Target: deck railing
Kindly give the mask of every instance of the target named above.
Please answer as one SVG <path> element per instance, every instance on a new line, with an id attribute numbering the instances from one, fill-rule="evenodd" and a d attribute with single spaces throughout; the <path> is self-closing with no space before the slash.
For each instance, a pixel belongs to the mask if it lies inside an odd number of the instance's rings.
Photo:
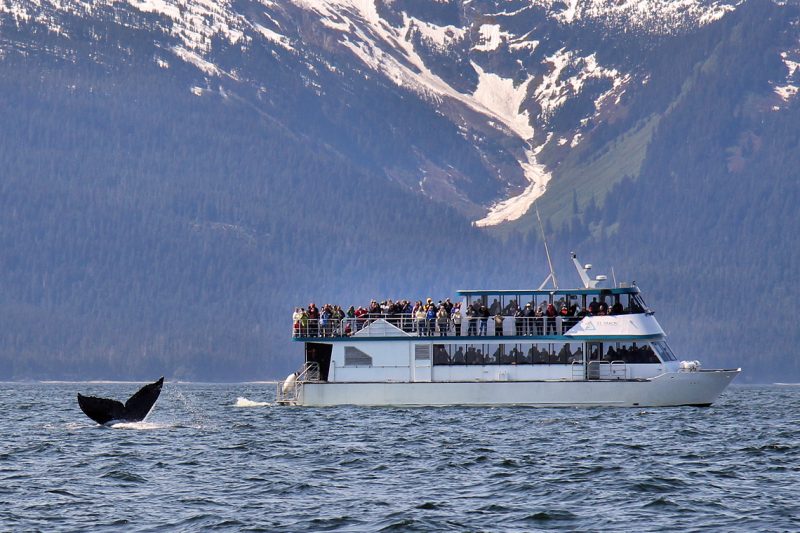
<path id="1" fill-rule="evenodd" d="M 295 320 L 292 325 L 292 335 L 296 338 L 320 337 L 324 338 L 349 337 L 355 335 L 366 337 L 402 337 L 406 335 L 431 337 L 508 336 L 539 336 L 562 335 L 580 321 L 582 317 L 526 317 L 502 316 L 499 328 L 494 317 L 485 318 L 463 317 L 459 324 L 449 317 L 446 322 L 436 319 L 420 319 L 408 314 L 382 315 L 365 316 L 360 318 L 326 319 L 307 319 Z"/>

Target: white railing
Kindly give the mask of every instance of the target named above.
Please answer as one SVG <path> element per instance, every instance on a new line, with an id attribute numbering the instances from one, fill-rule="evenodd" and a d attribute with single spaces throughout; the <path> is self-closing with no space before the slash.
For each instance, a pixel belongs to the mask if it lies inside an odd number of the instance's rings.
<path id="1" fill-rule="evenodd" d="M 376 314 L 358 318 L 328 319 L 303 319 L 294 321 L 292 325 L 292 334 L 294 338 L 331 337 L 349 337 L 354 335 L 372 337 L 392 337 L 405 335 L 431 337 L 507 336 L 545 336 L 562 335 L 580 321 L 582 317 L 526 317 L 502 316 L 499 328 L 494 317 L 485 318 L 473 317 L 465 317 L 457 324 L 449 317 L 446 322 L 438 319 L 418 318 L 408 314 L 380 315 Z"/>
<path id="2" fill-rule="evenodd" d="M 590 361 L 588 364 L 588 373 L 587 378 L 590 380 L 622 380 L 627 378 L 627 370 L 626 363 L 622 361 Z"/>

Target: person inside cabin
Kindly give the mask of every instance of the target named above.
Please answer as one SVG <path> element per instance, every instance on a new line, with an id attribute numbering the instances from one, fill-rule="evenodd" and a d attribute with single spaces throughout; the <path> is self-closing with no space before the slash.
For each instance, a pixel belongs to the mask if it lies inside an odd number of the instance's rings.
<path id="1" fill-rule="evenodd" d="M 609 362 L 618 361 L 619 361 L 618 355 L 616 350 L 613 345 L 610 345 L 605 356 L 604 355 L 604 360 Z"/>
<path id="2" fill-rule="evenodd" d="M 593 297 L 591 302 L 588 307 L 589 307 L 589 313 L 594 316 L 598 314 L 599 308 L 599 304 L 597 301 L 596 297 Z"/>
<path id="3" fill-rule="evenodd" d="M 538 358 L 539 352 L 537 345 L 533 344 L 524 356 L 525 362 L 536 363 Z"/>
<path id="4" fill-rule="evenodd" d="M 609 308 L 604 298 L 602 298 L 598 306 L 598 310 L 597 314 L 600 316 L 604 316 L 608 315 Z"/>
<path id="5" fill-rule="evenodd" d="M 611 308 L 609 312 L 612 315 L 619 315 L 624 314 L 624 309 L 620 300 L 619 294 L 615 296 L 615 301 Z"/>
<path id="6" fill-rule="evenodd" d="M 439 333 L 439 336 L 447 336 L 449 329 L 449 315 L 445 306 L 441 305 L 438 310 L 436 315 L 437 325 Z"/>
<path id="7" fill-rule="evenodd" d="M 434 365 L 446 365 L 450 364 L 449 357 L 447 351 L 443 345 L 435 345 L 434 352 Z"/>
<path id="8" fill-rule="evenodd" d="M 485 363 L 485 358 L 483 353 L 481 349 L 477 349 L 476 351 L 475 360 L 475 364 L 480 365 L 486 364 Z"/>
<path id="9" fill-rule="evenodd" d="M 477 364 L 477 353 L 474 346 L 469 346 L 466 351 L 465 359 L 467 365 L 473 365 Z"/>
<path id="10" fill-rule="evenodd" d="M 466 361 L 464 353 L 463 348 L 462 346 L 459 346 L 453 356 L 453 363 L 461 365 L 466 364 Z"/>
<path id="11" fill-rule="evenodd" d="M 646 344 L 642 349 L 642 358 L 644 363 L 652 364 L 656 364 L 660 362 L 658 358 L 649 344 Z"/>
<path id="12" fill-rule="evenodd" d="M 583 362 L 583 351 L 582 347 L 579 346 L 571 357 L 568 357 L 567 360 L 568 363 L 572 363 L 576 362 L 578 363 Z"/>
<path id="13" fill-rule="evenodd" d="M 503 336 L 503 316 L 498 313 L 494 317 L 494 336 Z"/>
<path id="14" fill-rule="evenodd" d="M 565 343 L 560 350 L 557 357 L 559 363 L 566 364 L 570 359 L 573 355 L 571 351 L 570 343 Z"/>

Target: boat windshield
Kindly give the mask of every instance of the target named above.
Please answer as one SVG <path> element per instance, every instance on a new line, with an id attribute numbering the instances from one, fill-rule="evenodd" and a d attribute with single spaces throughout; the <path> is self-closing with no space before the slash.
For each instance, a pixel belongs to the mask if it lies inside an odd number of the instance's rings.
<path id="1" fill-rule="evenodd" d="M 662 361 L 677 361 L 677 358 L 672 351 L 668 345 L 665 341 L 656 341 L 651 344 Z"/>

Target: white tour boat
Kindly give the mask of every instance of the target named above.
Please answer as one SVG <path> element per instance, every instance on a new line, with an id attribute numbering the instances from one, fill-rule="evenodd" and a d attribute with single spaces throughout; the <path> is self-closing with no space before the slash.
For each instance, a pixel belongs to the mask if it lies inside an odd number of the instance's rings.
<path id="1" fill-rule="evenodd" d="M 299 370 L 277 385 L 277 402 L 286 405 L 319 406 L 345 405 L 386 406 L 501 405 L 556 406 L 706 406 L 711 405 L 742 369 L 701 369 L 698 361 L 679 361 L 667 344 L 666 336 L 635 284 L 600 289 L 604 276 L 588 277 L 589 265 L 582 266 L 572 254 L 584 287 L 577 289 L 558 289 L 553 275 L 553 288 L 532 290 L 459 290 L 463 320 L 458 327 L 450 319 L 446 325 L 401 314 L 384 314 L 323 321 L 307 320 L 293 323 L 293 340 L 304 343 L 306 360 Z M 549 305 L 570 310 L 565 316 L 533 316 L 527 310 Z"/>

